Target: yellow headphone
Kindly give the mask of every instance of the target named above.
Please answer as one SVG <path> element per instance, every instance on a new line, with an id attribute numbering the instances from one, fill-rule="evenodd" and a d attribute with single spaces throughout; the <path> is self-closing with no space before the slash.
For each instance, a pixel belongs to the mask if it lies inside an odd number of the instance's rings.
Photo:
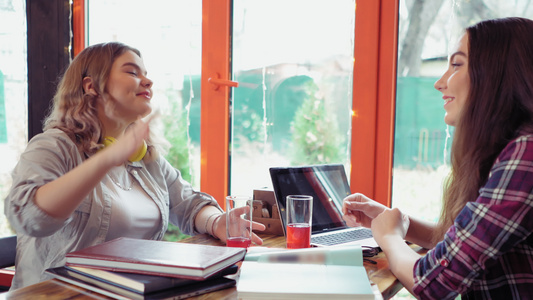
<path id="1" fill-rule="evenodd" d="M 147 145 L 145 141 L 143 141 L 143 144 L 139 147 L 137 151 L 131 155 L 128 159 L 131 162 L 136 162 L 142 160 L 146 154 L 147 150 Z M 105 137 L 103 140 L 104 147 L 110 146 L 111 145 L 116 142 L 116 139 L 112 137 Z"/>

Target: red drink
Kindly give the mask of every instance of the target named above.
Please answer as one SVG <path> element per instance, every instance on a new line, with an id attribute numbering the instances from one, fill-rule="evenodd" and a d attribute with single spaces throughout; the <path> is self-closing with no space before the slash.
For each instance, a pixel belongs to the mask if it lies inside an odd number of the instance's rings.
<path id="1" fill-rule="evenodd" d="M 311 229 L 309 224 L 301 223 L 296 223 L 294 224 L 289 224 L 287 227 L 287 248 L 293 249 L 304 248 L 310 248 Z"/>
<path id="2" fill-rule="evenodd" d="M 228 247 L 239 247 L 246 248 L 250 246 L 251 244 L 251 239 L 247 238 L 237 237 L 230 237 L 232 238 L 228 238 L 226 242 Z"/>

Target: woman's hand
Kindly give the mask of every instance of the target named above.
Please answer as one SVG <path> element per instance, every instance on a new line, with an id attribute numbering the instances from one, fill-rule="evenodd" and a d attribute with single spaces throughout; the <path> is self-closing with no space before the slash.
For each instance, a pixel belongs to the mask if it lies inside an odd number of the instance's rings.
<path id="1" fill-rule="evenodd" d="M 222 241 L 226 242 L 226 218 L 227 212 L 218 217 L 213 225 L 213 230 L 212 234 L 214 235 Z M 266 225 L 256 222 L 252 221 L 252 230 L 258 230 L 262 231 L 266 229 Z M 252 243 L 259 245 L 263 245 L 263 240 L 252 231 Z M 249 209 L 249 207 L 242 207 L 235 210 L 244 209 L 242 213 L 246 213 Z"/>
<path id="2" fill-rule="evenodd" d="M 387 237 L 394 236 L 400 237 L 403 241 L 406 235 L 410 224 L 409 217 L 401 212 L 398 208 L 392 208 L 384 211 L 375 218 L 371 223 L 371 227 L 373 235 L 376 240 L 381 247 L 382 243 L 382 240 Z"/>
<path id="3" fill-rule="evenodd" d="M 369 228 L 371 227 L 372 220 L 385 211 L 390 209 L 387 207 L 359 193 L 355 193 L 346 197 L 343 201 L 343 205 L 342 209 L 343 213 L 343 218 L 346 222 L 348 226 L 354 227 L 363 226 Z"/>
<path id="4" fill-rule="evenodd" d="M 113 165 L 119 165 L 125 162 L 135 153 L 142 147 L 149 135 L 150 130 L 149 125 L 154 116 L 152 115 L 146 120 L 139 119 L 128 127 L 124 134 L 117 139 L 113 144 L 106 148 L 108 157 L 111 161 Z"/>
<path id="5" fill-rule="evenodd" d="M 397 208 L 385 210 L 371 221 L 371 227 L 374 238 L 386 256 L 388 261 L 390 270 L 398 278 L 405 288 L 411 292 L 414 284 L 413 269 L 416 262 L 421 256 L 418 254 L 405 243 L 405 237 L 410 224 L 410 220 L 408 216 L 404 214 Z"/>

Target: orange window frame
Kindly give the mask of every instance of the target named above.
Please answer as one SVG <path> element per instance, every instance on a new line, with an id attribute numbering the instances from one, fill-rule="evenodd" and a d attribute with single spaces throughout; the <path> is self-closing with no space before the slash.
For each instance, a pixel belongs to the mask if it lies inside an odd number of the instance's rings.
<path id="1" fill-rule="evenodd" d="M 399 0 L 356 1 L 354 43 L 353 103 L 350 183 L 352 192 L 360 192 L 388 206 L 391 205 L 396 82 L 398 15 Z M 232 0 L 203 0 L 202 19 L 202 61 L 201 88 L 202 96 L 201 119 L 201 190 L 214 196 L 223 208 L 224 198 L 229 193 L 229 123 L 230 117 L 229 108 L 231 87 L 226 85 L 214 85 L 210 79 L 231 81 L 231 16 Z M 73 51 L 75 55 L 85 47 L 85 0 L 73 0 Z"/>
<path id="2" fill-rule="evenodd" d="M 229 192 L 229 153 L 230 87 L 226 86 L 216 86 L 208 81 L 211 77 L 223 80 L 230 80 L 231 72 L 231 46 L 230 42 L 231 32 L 231 0 L 202 0 L 202 49 L 201 100 L 201 127 L 200 134 L 201 160 L 200 189 L 216 198 L 219 205 L 225 209 L 225 197 Z"/>
<path id="3" fill-rule="evenodd" d="M 85 48 L 85 0 L 74 0 L 72 4 L 72 29 L 73 33 L 72 46 L 73 56 L 75 56 Z"/>
<path id="4" fill-rule="evenodd" d="M 352 138 L 350 184 L 352 192 L 360 192 L 390 207 L 391 206 L 393 154 L 395 111 L 397 57 L 398 20 L 399 0 L 381 0 L 377 1 L 356 1 L 355 39 L 354 48 Z"/>

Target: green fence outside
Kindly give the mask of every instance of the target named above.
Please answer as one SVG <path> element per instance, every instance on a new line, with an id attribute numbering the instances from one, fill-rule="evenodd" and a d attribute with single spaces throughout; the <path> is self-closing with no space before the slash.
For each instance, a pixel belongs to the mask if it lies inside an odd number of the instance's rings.
<path id="1" fill-rule="evenodd" d="M 446 131 L 447 127 L 444 121 L 444 114 L 443 103 L 441 93 L 434 89 L 433 84 L 439 78 L 425 77 L 400 77 L 397 81 L 396 114 L 395 127 L 395 135 L 394 148 L 395 146 L 394 163 L 394 167 L 414 168 L 420 166 L 436 167 L 441 165 L 445 162 L 444 151 L 446 140 Z M 446 162 L 449 162 L 449 151 L 451 144 L 451 138 L 446 145 L 447 152 Z M 449 127 L 450 133 L 453 136 L 453 127 Z"/>
<path id="2" fill-rule="evenodd" d="M 443 101 L 439 92 L 433 88 L 433 83 L 439 78 L 427 77 L 399 77 L 397 83 L 397 96 L 396 103 L 394 167 L 399 167 L 411 169 L 422 166 L 427 167 L 438 167 L 444 163 L 444 149 L 446 141 L 446 125 L 444 121 Z M 239 88 L 233 90 L 234 94 L 233 108 L 240 116 L 238 124 L 234 124 L 244 136 L 250 140 L 261 140 L 263 107 L 262 77 L 260 73 L 251 71 L 247 74 L 240 74 L 239 81 L 243 83 Z M 297 76 L 283 80 L 281 84 L 272 91 L 267 91 L 266 96 L 275 107 L 270 107 L 277 111 L 282 124 L 279 128 L 270 128 L 278 140 L 273 141 L 274 150 L 281 150 L 283 144 L 290 140 L 290 131 L 288 127 L 294 116 L 295 106 L 302 105 L 302 91 L 311 78 L 305 76 Z M 193 84 L 194 97 L 191 105 L 190 136 L 193 142 L 199 143 L 200 135 L 200 76 L 194 76 L 191 81 L 187 80 L 184 82 L 183 99 L 189 98 L 190 81 Z M 451 139 L 446 145 L 448 154 L 451 143 Z M 453 128 L 450 126 L 450 133 L 453 134 Z"/>

